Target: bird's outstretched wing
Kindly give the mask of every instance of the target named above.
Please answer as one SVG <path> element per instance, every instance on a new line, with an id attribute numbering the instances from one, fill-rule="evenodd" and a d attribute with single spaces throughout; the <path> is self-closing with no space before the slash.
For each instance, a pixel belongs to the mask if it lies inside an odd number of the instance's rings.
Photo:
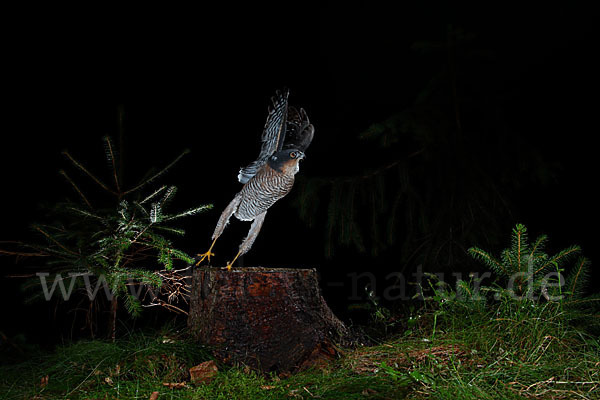
<path id="1" fill-rule="evenodd" d="M 268 116 L 263 131 L 261 139 L 262 143 L 259 157 L 245 168 L 240 169 L 238 176 L 238 181 L 244 184 L 254 176 L 259 168 L 266 163 L 271 155 L 282 148 L 284 140 L 288 110 L 288 102 L 289 90 L 277 91 L 275 96 L 271 99 L 273 103 L 269 110 Z"/>
<path id="2" fill-rule="evenodd" d="M 296 149 L 305 152 L 312 140 L 314 135 L 314 127 L 310 122 L 306 113 L 302 108 L 298 111 L 293 107 L 289 107 L 286 125 L 286 130 L 282 148 L 285 149 Z"/>

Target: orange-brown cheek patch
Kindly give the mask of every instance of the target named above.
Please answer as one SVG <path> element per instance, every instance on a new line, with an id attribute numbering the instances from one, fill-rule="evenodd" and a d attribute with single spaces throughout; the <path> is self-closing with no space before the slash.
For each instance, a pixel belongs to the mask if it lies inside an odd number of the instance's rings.
<path id="1" fill-rule="evenodd" d="M 297 167 L 298 161 L 297 159 L 293 159 L 285 162 L 282 168 L 284 173 L 288 174 L 292 173 L 291 174 L 295 173 Z"/>

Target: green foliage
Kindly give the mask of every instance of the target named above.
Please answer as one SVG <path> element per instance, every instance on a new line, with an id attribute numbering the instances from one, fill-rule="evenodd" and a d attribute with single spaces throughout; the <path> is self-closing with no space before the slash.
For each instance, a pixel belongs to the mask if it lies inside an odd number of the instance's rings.
<path id="1" fill-rule="evenodd" d="M 576 245 L 565 248 L 553 255 L 546 253 L 545 248 L 549 238 L 545 235 L 540 236 L 531 244 L 526 227 L 518 223 L 512 232 L 511 246 L 502 251 L 499 257 L 495 257 L 490 253 L 474 246 L 468 250 L 470 255 L 481 262 L 496 274 L 498 286 L 494 290 L 496 299 L 509 299 L 526 300 L 532 308 L 549 313 L 557 313 L 557 318 L 563 322 L 569 321 L 578 323 L 592 329 L 600 327 L 600 314 L 596 311 L 600 302 L 600 296 L 586 296 L 585 290 L 589 273 L 590 263 L 588 259 L 580 255 L 582 249 Z M 523 306 L 517 302 L 513 304 L 509 302 L 514 307 Z"/>
<path id="2" fill-rule="evenodd" d="M 575 258 L 582 250 L 577 246 L 571 246 L 551 255 L 544 251 L 548 238 L 544 234 L 530 244 L 526 227 L 520 223 L 512 230 L 511 245 L 500 253 L 500 257 L 494 257 L 491 253 L 475 247 L 469 249 L 470 254 L 495 273 L 492 283 L 484 285 L 478 275 L 470 275 L 469 280 L 458 279 L 454 287 L 440 280 L 436 275 L 425 273 L 425 280 L 418 295 L 425 299 L 424 307 L 412 316 L 412 320 L 419 320 L 418 315 L 427 314 L 429 318 L 427 324 L 434 337 L 439 331 L 454 332 L 458 336 L 465 332 L 491 336 L 495 337 L 495 345 L 509 346 L 521 357 L 531 357 L 550 338 L 570 340 L 596 334 L 600 331 L 600 295 L 586 296 L 585 289 L 587 272 L 591 263 L 584 257 Z"/>
<path id="3" fill-rule="evenodd" d="M 420 340 L 430 344 L 430 353 L 440 352 L 447 347 L 453 347 L 454 359 L 442 359 L 438 356 L 428 357 L 428 361 L 411 370 L 431 378 L 431 382 L 422 381 L 427 398 L 493 399 L 498 398 L 558 398 L 565 393 L 582 398 L 596 398 L 600 389 L 600 373 L 597 366 L 600 361 L 600 343 L 597 338 L 600 317 L 598 296 L 585 296 L 586 274 L 590 265 L 589 261 L 580 255 L 581 249 L 577 246 L 571 246 L 553 254 L 545 252 L 548 239 L 545 234 L 530 242 L 526 226 L 519 224 L 512 230 L 510 245 L 496 257 L 480 248 L 470 248 L 469 253 L 495 273 L 493 283 L 486 285 L 474 274 L 467 280 L 457 280 L 455 287 L 441 281 L 437 275 L 425 273 L 419 294 L 424 301 L 423 307 L 412 311 L 406 323 L 407 329 L 403 340 Z M 381 367 L 390 370 L 390 362 Z M 400 373 L 397 367 L 388 373 Z M 556 278 L 551 280 L 545 273 Z"/>
<path id="4" fill-rule="evenodd" d="M 592 338 L 575 335 L 562 336 L 551 321 L 541 321 L 533 314 L 519 320 L 506 320 L 502 309 L 486 308 L 469 309 L 470 320 L 463 319 L 466 312 L 440 316 L 435 337 L 430 323 L 426 323 L 431 314 L 422 314 L 419 327 L 415 326 L 412 334 L 376 345 L 342 349 L 342 357 L 322 369 L 301 371 L 291 376 L 260 374 L 241 366 L 230 367 L 218 364 L 219 371 L 213 382 L 193 386 L 189 381 L 188 368 L 210 359 L 209 353 L 193 341 L 186 339 L 171 329 L 151 334 L 132 333 L 112 343 L 101 341 L 84 341 L 60 346 L 53 352 L 28 354 L 21 363 L 0 366 L 0 397 L 7 400 L 39 397 L 50 399 L 131 398 L 148 399 L 153 392 L 159 392 L 159 398 L 180 399 L 344 399 L 487 399 L 558 398 L 566 392 L 577 398 L 598 398 L 600 377 L 600 343 Z M 436 302 L 435 307 L 445 307 L 452 302 Z M 170 388 L 163 383 L 180 384 L 179 388 Z M 543 332 L 525 332 L 533 327 Z M 40 384 L 47 375 L 47 384 Z"/>
<path id="5" fill-rule="evenodd" d="M 176 226 L 177 220 L 196 215 L 209 209 L 212 205 L 203 205 L 183 211 L 171 212 L 169 208 L 177 191 L 175 186 L 163 185 L 146 194 L 142 192 L 165 173 L 189 151 L 185 151 L 166 167 L 135 184 L 132 188 L 123 188 L 117 153 L 110 138 L 106 136 L 103 140 L 111 184 L 107 184 L 68 152 L 62 152 L 74 168 L 88 178 L 88 185 L 101 189 L 90 195 L 64 170 L 60 172 L 74 191 L 78 200 L 69 200 L 55 204 L 46 214 L 48 223 L 34 225 L 34 230 L 42 236 L 43 241 L 23 245 L 31 252 L 42 257 L 49 269 L 48 286 L 52 285 L 68 276 L 85 276 L 90 280 L 78 279 L 74 283 L 78 293 L 89 294 L 90 289 L 107 284 L 113 299 L 122 299 L 126 310 L 135 317 L 141 313 L 140 290 L 135 288 L 159 288 L 162 283 L 161 275 L 155 272 L 161 269 L 171 271 L 177 261 L 186 266 L 193 262 L 193 258 L 174 246 L 172 238 L 185 235 L 184 230 Z M 35 289 L 32 298 L 42 298 L 38 279 L 26 286 Z"/>
<path id="6" fill-rule="evenodd" d="M 0 391 L 2 399 L 31 398 L 38 394 L 43 398 L 67 398 L 74 399 L 97 398 L 89 393 L 106 391 L 120 398 L 134 398 L 136 390 L 146 390 L 147 382 L 152 381 L 156 386 L 156 390 L 161 390 L 162 382 L 175 382 L 186 378 L 189 367 L 210 359 L 209 352 L 196 344 L 167 331 L 165 334 L 155 333 L 136 333 L 117 340 L 113 343 L 99 340 L 85 341 L 59 346 L 51 353 L 28 354 L 28 360 L 19 364 L 0 368 Z M 45 376 L 49 377 L 47 386 L 40 386 L 40 381 Z M 143 398 L 149 398 L 150 392 Z"/>
<path id="7" fill-rule="evenodd" d="M 599 394 L 600 372 L 597 367 L 600 360 L 600 342 L 588 329 L 598 315 L 587 314 L 585 327 L 579 324 L 574 315 L 586 309 L 567 306 L 568 298 L 563 301 L 535 301 L 527 297 L 519 297 L 499 286 L 483 286 L 475 279 L 457 281 L 455 289 L 438 281 L 436 275 L 428 275 L 424 289 L 425 306 L 414 312 L 409 321 L 413 321 L 410 333 L 404 340 L 419 340 L 428 343 L 432 355 L 415 370 L 428 377 L 432 375 L 432 382 L 423 382 L 428 398 L 442 399 L 451 398 L 463 399 L 530 398 L 558 398 L 567 392 L 578 398 L 595 398 Z M 452 353 L 452 357 L 445 356 L 443 352 Z"/>
<path id="8" fill-rule="evenodd" d="M 178 399 L 238 399 L 242 400 L 295 398 L 300 399 L 362 399 L 366 396 L 375 399 L 403 399 L 414 380 L 382 372 L 375 374 L 357 374 L 337 361 L 331 370 L 307 370 L 286 378 L 275 375 L 264 375 L 240 366 L 230 367 L 218 364 L 219 372 L 213 382 L 196 385 L 190 383 L 188 369 L 211 358 L 210 353 L 193 341 L 167 331 L 162 334 L 133 333 L 112 343 L 101 341 L 86 341 L 60 346 L 53 353 L 40 353 L 19 364 L 0 366 L 0 398 L 7 400 L 39 397 L 46 399 L 93 399 L 97 398 L 148 399 L 153 392 L 159 392 L 159 398 Z M 180 388 L 168 388 L 164 383 L 180 383 Z M 48 383 L 43 387 L 39 382 L 48 375 Z"/>

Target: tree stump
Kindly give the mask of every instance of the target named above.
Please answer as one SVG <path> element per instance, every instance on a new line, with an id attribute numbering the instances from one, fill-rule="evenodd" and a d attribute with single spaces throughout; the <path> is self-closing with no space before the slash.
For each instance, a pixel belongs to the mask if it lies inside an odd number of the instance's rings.
<path id="1" fill-rule="evenodd" d="M 319 288 L 316 269 L 288 269 L 242 268 L 229 271 L 215 268 L 197 268 L 193 274 L 188 325 L 193 336 L 204 344 L 211 347 L 216 358 L 225 363 L 239 362 L 265 372 L 289 372 L 308 367 L 333 358 L 337 354 L 336 345 L 347 333 L 346 327 L 332 312 L 324 301 Z"/>

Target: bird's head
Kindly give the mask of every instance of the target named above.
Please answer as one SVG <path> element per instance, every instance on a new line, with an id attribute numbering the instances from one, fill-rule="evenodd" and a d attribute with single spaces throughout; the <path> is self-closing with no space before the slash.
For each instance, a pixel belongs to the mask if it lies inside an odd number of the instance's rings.
<path id="1" fill-rule="evenodd" d="M 305 158 L 305 153 L 297 149 L 284 149 L 273 154 L 269 160 L 269 165 L 274 169 L 280 172 L 288 174 L 296 174 L 299 170 L 299 162 Z"/>

